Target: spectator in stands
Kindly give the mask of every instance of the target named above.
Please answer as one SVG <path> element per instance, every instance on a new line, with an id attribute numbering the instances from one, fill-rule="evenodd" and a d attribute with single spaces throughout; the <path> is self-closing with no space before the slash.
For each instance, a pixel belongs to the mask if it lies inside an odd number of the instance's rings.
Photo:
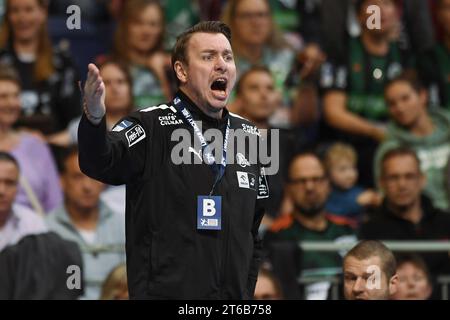
<path id="1" fill-rule="evenodd" d="M 415 151 L 421 162 L 421 169 L 427 180 L 424 192 L 433 202 L 434 206 L 444 210 L 449 209 L 449 201 L 446 188 L 445 172 L 447 161 L 450 155 L 450 111 L 440 110 L 427 110 L 427 94 L 417 78 L 412 74 L 405 73 L 389 82 L 385 89 L 385 96 L 392 122 L 388 125 L 387 139 L 377 150 L 375 161 L 375 173 L 378 178 L 380 170 L 380 160 L 388 150 L 401 146 L 408 147 Z"/>
<path id="2" fill-rule="evenodd" d="M 47 134 L 60 130 L 66 127 L 70 120 L 81 114 L 80 93 L 77 86 L 78 76 L 68 52 L 52 48 L 47 29 L 47 0 L 7 0 L 5 18 L 0 30 L 0 62 L 15 67 L 19 74 L 22 87 L 22 112 L 18 125 L 37 130 Z"/>
<path id="3" fill-rule="evenodd" d="M 100 300 L 129 300 L 126 268 L 126 264 L 120 264 L 111 271 L 104 282 L 102 286 L 102 290 Z"/>
<path id="4" fill-rule="evenodd" d="M 438 107 L 442 107 L 450 111 L 450 0 L 437 0 L 436 3 L 437 21 L 442 31 L 442 40 L 432 48 L 423 54 L 418 60 L 418 64 L 421 76 L 424 81 L 429 88 L 431 105 Z"/>
<path id="5" fill-rule="evenodd" d="M 377 241 L 362 241 L 350 250 L 344 258 L 343 266 L 344 280 L 344 295 L 346 300 L 389 300 L 397 290 L 398 284 L 398 276 L 396 273 L 396 261 L 392 252 L 383 244 Z"/>
<path id="6" fill-rule="evenodd" d="M 4 66 L 0 66 L 0 150 L 10 152 L 17 160 L 21 169 L 21 175 L 16 202 L 26 206 L 41 214 L 48 212 L 58 206 L 62 201 L 62 193 L 54 160 L 49 148 L 44 142 L 29 133 L 15 130 L 13 126 L 16 122 L 20 114 L 21 106 L 20 95 L 21 89 L 17 75 L 11 67 Z"/>
<path id="7" fill-rule="evenodd" d="M 62 168 L 61 179 L 65 197 L 65 203 L 47 216 L 46 221 L 49 229 L 59 234 L 62 238 L 77 242 L 83 254 L 83 274 L 86 285 L 83 298 L 90 299 L 98 299 L 100 295 L 101 285 L 112 269 L 119 264 L 125 261 L 124 245 L 125 241 L 125 234 L 124 217 L 113 213 L 109 207 L 98 198 L 103 189 L 103 184 L 84 175 L 81 171 L 78 164 L 78 150 L 72 146 L 62 159 Z M 97 251 L 96 247 L 101 247 Z"/>
<path id="8" fill-rule="evenodd" d="M 312 123 L 316 120 L 317 98 L 317 92 L 309 86 L 303 86 L 302 80 L 309 77 L 317 71 L 325 58 L 319 47 L 313 43 L 305 47 L 301 54 L 297 58 L 297 53 L 282 35 L 274 19 L 269 0 L 231 0 L 226 3 L 222 20 L 230 26 L 233 36 L 232 42 L 239 78 L 241 74 L 255 64 L 267 66 L 274 76 L 275 84 L 282 108 L 278 109 L 272 117 L 272 123 L 278 127 L 286 128 L 299 124 Z"/>
<path id="9" fill-rule="evenodd" d="M 450 240 L 450 215 L 434 207 L 429 199 L 422 194 L 427 180 L 421 170 L 421 163 L 415 152 L 406 148 L 395 148 L 385 153 L 380 163 L 380 185 L 385 195 L 383 205 L 375 211 L 368 221 L 361 226 L 360 239 L 401 240 Z M 450 272 L 450 263 L 448 253 L 424 253 L 423 256 L 432 275 Z"/>
<path id="10" fill-rule="evenodd" d="M 18 162 L 14 157 L 7 153 L 0 151 L 0 251 L 9 245 L 13 245 L 26 235 L 33 234 L 43 233 L 47 231 L 44 221 L 41 216 L 24 206 L 13 204 L 18 190 L 20 170 Z"/>
<path id="11" fill-rule="evenodd" d="M 427 267 L 423 259 L 418 254 L 404 254 L 397 256 L 397 271 L 398 279 L 397 292 L 391 297 L 395 300 L 426 300 L 430 298 L 432 291 L 432 281 Z"/>
<path id="12" fill-rule="evenodd" d="M 273 138 L 273 128 L 269 122 L 270 118 L 273 114 L 277 107 L 274 79 L 268 67 L 255 65 L 243 73 L 236 86 L 236 97 L 235 104 L 239 110 L 239 114 L 256 125 L 266 140 L 268 145 L 267 150 L 271 150 Z M 287 169 L 290 159 L 296 150 L 300 148 L 301 143 L 296 141 L 294 136 L 290 130 L 281 129 L 278 132 L 279 139 L 278 149 L 275 149 L 279 158 L 279 170 L 277 174 L 268 177 L 269 181 L 271 195 L 266 207 L 267 213 L 262 224 L 270 224 L 272 218 L 274 218 L 279 214 L 284 194 L 284 187 L 287 176 Z"/>
<path id="13" fill-rule="evenodd" d="M 295 53 L 284 40 L 276 25 L 273 20 L 272 13 L 268 0 L 231 0 L 226 3 L 222 19 L 231 28 L 233 36 L 232 43 L 239 78 L 241 74 L 250 68 L 254 64 L 264 65 L 268 67 L 274 76 L 275 84 L 280 100 L 284 106 L 290 105 L 290 101 L 288 90 L 284 84 L 293 66 L 295 59 Z M 284 124 L 288 122 L 286 113 L 285 118 L 279 122 Z M 278 112 L 282 112 L 285 109 L 279 109 Z"/>
<path id="14" fill-rule="evenodd" d="M 322 5 L 321 18 L 321 36 L 322 42 L 325 52 L 334 56 L 338 56 L 345 57 L 345 46 L 348 35 L 355 37 L 360 35 L 361 28 L 357 18 L 356 9 L 359 0 L 342 0 L 338 1 L 330 0 L 321 0 Z M 391 33 L 391 39 L 399 41 L 400 46 L 404 49 L 410 48 L 416 54 L 425 51 L 434 45 L 434 36 L 431 12 L 427 0 L 408 0 L 406 1 L 395 1 L 400 19 Z M 372 4 L 378 4 L 374 0 Z"/>
<path id="15" fill-rule="evenodd" d="M 272 272 L 268 268 L 263 266 L 259 271 L 255 289 L 254 298 L 256 300 L 278 300 L 283 299 L 283 295 L 279 281 Z"/>
<path id="16" fill-rule="evenodd" d="M 361 221 L 362 215 L 365 207 L 378 206 L 381 201 L 381 196 L 373 190 L 366 190 L 356 184 L 358 176 L 357 165 L 357 154 L 353 147 L 344 143 L 334 143 L 327 151 L 325 157 L 325 163 L 330 180 L 332 184 L 332 190 L 328 199 L 325 207 L 328 212 L 338 215 L 344 215 L 358 223 Z"/>
<path id="17" fill-rule="evenodd" d="M 264 240 L 267 248 L 270 249 L 270 244 L 282 241 L 296 242 L 303 241 L 333 241 L 338 242 L 355 240 L 353 229 L 346 222 L 346 218 L 329 215 L 324 209 L 329 192 L 329 183 L 325 168 L 318 156 L 312 153 L 304 153 L 294 157 L 289 168 L 288 193 L 294 203 L 294 209 L 292 213 L 281 216 L 274 222 L 271 228 L 265 235 Z M 338 253 L 304 252 L 301 256 L 300 269 L 298 273 L 304 277 L 313 276 L 333 276 L 341 273 L 342 258 Z M 330 286 L 329 282 L 324 284 L 306 286 L 304 295 L 305 299 L 326 299 Z"/>
<path id="18" fill-rule="evenodd" d="M 133 87 L 134 105 L 139 108 L 152 106 L 171 99 L 173 94 L 171 82 L 172 73 L 170 65 L 170 56 L 163 51 L 163 46 L 165 27 L 164 12 L 158 0 L 136 0 L 134 1 L 125 1 L 123 9 L 123 13 L 119 21 L 115 36 L 114 47 L 114 58 L 127 64 L 131 73 L 133 82 Z"/>
<path id="19" fill-rule="evenodd" d="M 127 115 L 133 110 L 132 83 L 131 76 L 126 65 L 114 60 L 106 60 L 99 67 L 102 78 L 105 84 L 106 94 L 105 102 L 106 110 L 106 123 L 109 130 L 121 119 Z M 113 211 L 121 214 L 125 214 L 125 187 L 123 186 L 108 186 L 102 193 L 101 197 L 110 207 Z M 52 144 L 65 147 L 78 143 L 77 135 L 80 118 L 77 118 L 71 121 L 67 129 L 61 132 L 48 136 L 47 141 Z"/>
<path id="20" fill-rule="evenodd" d="M 105 84 L 106 94 L 105 102 L 106 110 L 106 119 L 107 127 L 110 131 L 114 125 L 118 123 L 118 121 L 127 115 L 133 110 L 132 81 L 131 76 L 126 65 L 120 62 L 109 59 L 111 60 L 106 60 L 99 66 L 100 74 Z M 59 146 L 66 147 L 77 143 L 77 137 L 78 125 L 81 117 L 78 117 L 70 122 L 68 128 L 61 132 L 46 137 L 48 142 Z"/>
<path id="21" fill-rule="evenodd" d="M 360 176 L 359 182 L 365 187 L 373 187 L 373 181 L 372 170 L 366 170 L 372 166 L 374 153 L 379 141 L 385 139 L 385 123 L 388 115 L 383 96 L 383 89 L 386 81 L 399 74 L 409 58 L 399 47 L 397 43 L 391 41 L 390 35 L 398 23 L 398 13 L 393 0 L 358 0 L 357 5 L 358 18 L 362 31 L 361 36 L 357 38 L 348 38 L 347 46 L 348 52 L 341 61 L 338 57 L 329 56 L 329 62 L 322 66 L 321 85 L 325 91 L 323 100 L 324 118 L 327 124 L 337 132 L 327 134 L 336 136 L 352 144 L 357 151 L 359 160 L 358 169 Z M 368 18 L 367 7 L 374 4 L 380 7 L 382 16 L 380 29 L 370 29 L 366 23 Z"/>

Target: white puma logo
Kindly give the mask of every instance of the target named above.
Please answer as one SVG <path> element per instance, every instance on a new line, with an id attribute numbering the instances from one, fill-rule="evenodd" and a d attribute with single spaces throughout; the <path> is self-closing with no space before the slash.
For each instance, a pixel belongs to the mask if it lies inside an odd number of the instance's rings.
<path id="1" fill-rule="evenodd" d="M 191 152 L 195 154 L 200 160 L 201 161 L 203 161 L 201 154 L 202 150 L 201 152 L 201 148 L 198 153 L 194 148 L 190 147 L 189 146 L 188 152 Z"/>

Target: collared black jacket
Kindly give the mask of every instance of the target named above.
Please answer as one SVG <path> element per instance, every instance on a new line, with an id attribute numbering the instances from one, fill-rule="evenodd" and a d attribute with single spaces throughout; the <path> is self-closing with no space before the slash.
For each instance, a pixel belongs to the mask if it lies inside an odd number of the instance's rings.
<path id="1" fill-rule="evenodd" d="M 261 199 L 268 196 L 266 178 L 261 173 L 261 167 L 259 163 L 248 166 L 243 163 L 228 164 L 224 176 L 212 194 L 222 196 L 222 231 L 197 230 L 197 196 L 209 195 L 215 176 L 207 164 L 174 164 L 171 158 L 172 149 L 180 142 L 170 140 L 175 129 L 187 129 L 194 138 L 193 129 L 171 103 L 136 111 L 114 127 L 112 131 L 107 133 L 104 119 L 98 126 L 94 126 L 83 116 L 78 130 L 80 167 L 85 174 L 108 184 L 126 184 L 126 240 L 128 283 L 130 298 L 143 299 L 252 299 L 262 250 L 258 230 L 264 212 Z M 202 121 L 203 131 L 209 128 L 216 128 L 224 131 L 229 118 L 233 129 L 245 129 L 251 136 L 256 128 L 249 122 L 224 110 L 223 117 L 219 120 L 208 117 L 180 91 L 178 96 L 188 103 L 188 108 L 194 119 Z M 249 177 L 255 177 L 256 181 L 252 188 L 241 188 L 238 182 L 238 172 L 246 172 Z"/>

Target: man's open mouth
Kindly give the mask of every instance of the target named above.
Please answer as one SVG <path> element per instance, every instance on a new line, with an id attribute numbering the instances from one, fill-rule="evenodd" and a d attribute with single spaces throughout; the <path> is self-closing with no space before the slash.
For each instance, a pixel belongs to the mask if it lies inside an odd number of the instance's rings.
<path id="1" fill-rule="evenodd" d="M 223 78 L 217 78 L 211 85 L 211 89 L 214 91 L 219 91 L 223 93 L 225 93 L 227 88 L 227 79 Z"/>

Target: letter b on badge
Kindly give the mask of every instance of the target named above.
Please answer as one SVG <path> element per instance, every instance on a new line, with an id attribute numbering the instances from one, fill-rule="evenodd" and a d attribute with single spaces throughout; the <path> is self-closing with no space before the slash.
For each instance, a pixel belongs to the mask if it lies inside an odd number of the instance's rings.
<path id="1" fill-rule="evenodd" d="M 197 230 L 221 230 L 221 196 L 199 196 L 197 203 Z"/>
<path id="2" fill-rule="evenodd" d="M 215 204 L 214 200 L 210 199 L 203 199 L 203 215 L 207 217 L 210 217 L 215 215 L 216 213 Z"/>

